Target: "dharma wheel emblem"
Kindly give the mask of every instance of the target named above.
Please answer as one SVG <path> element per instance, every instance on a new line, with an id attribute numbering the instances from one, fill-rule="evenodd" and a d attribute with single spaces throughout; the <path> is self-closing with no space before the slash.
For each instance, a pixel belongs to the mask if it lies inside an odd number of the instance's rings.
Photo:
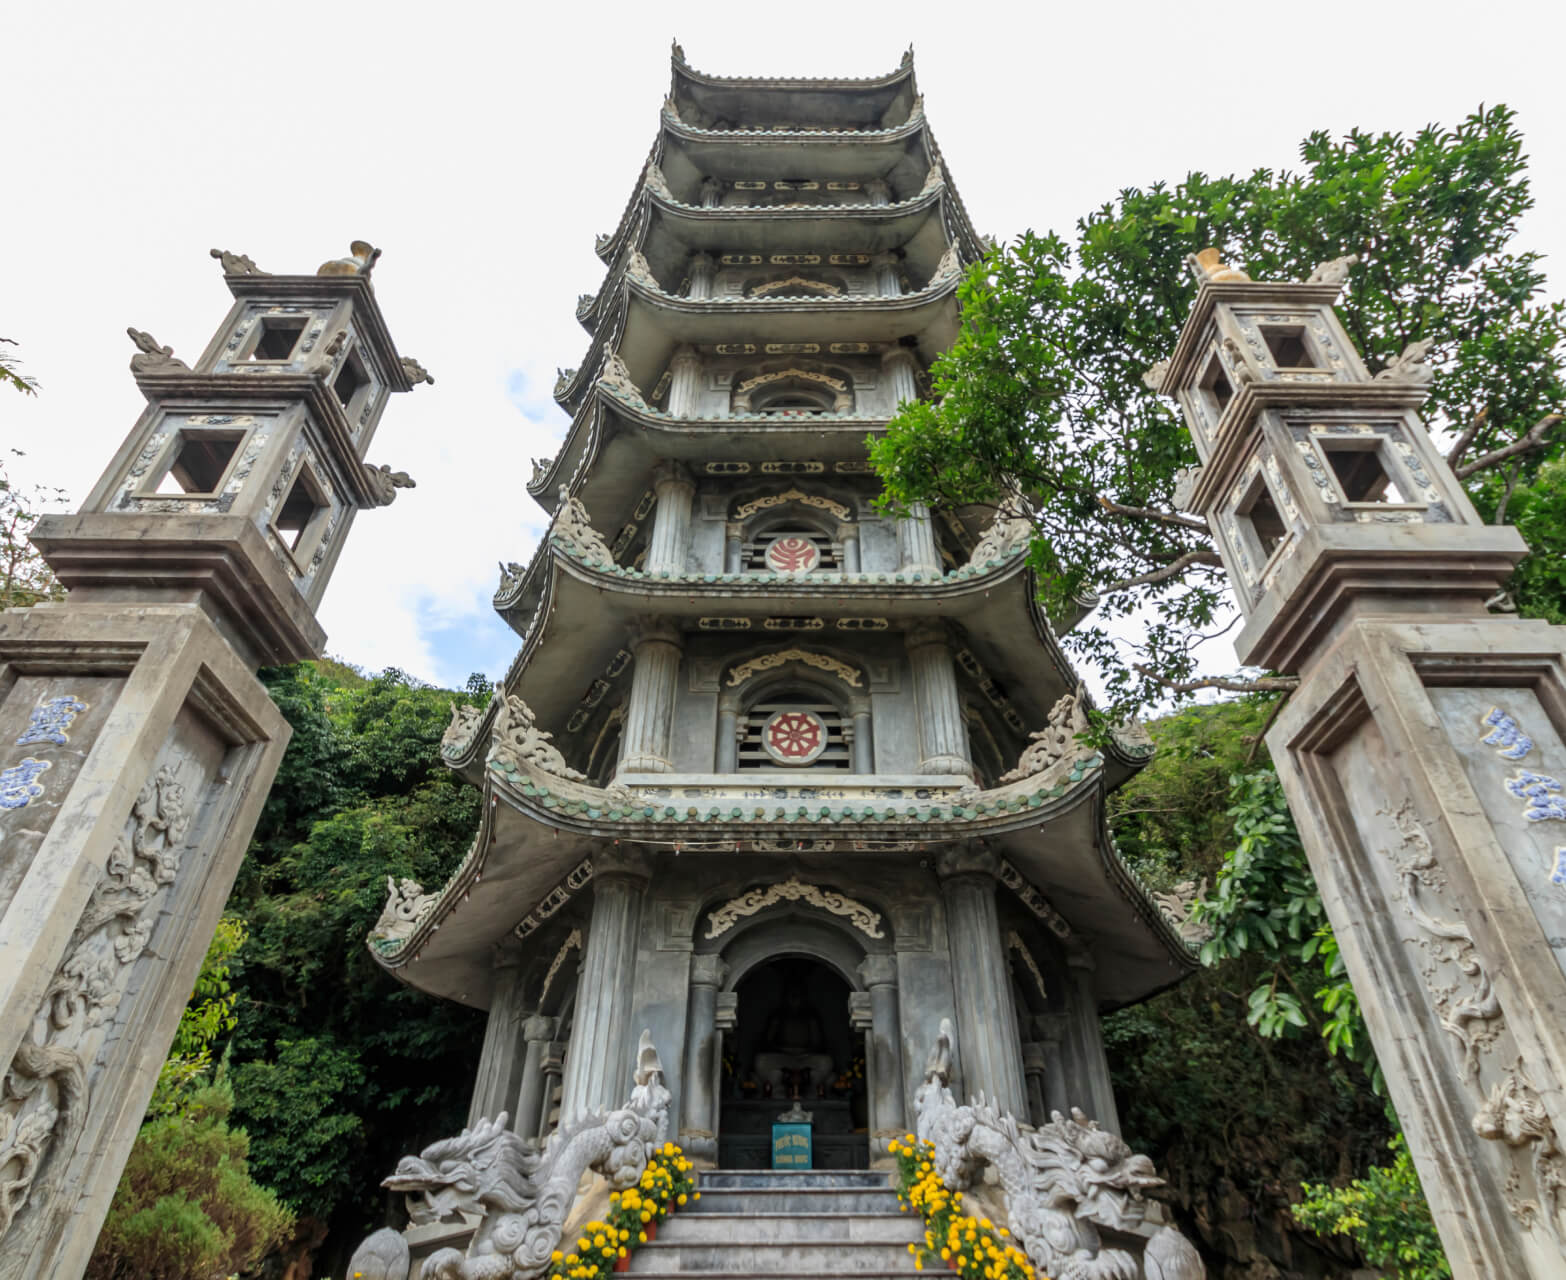
<path id="1" fill-rule="evenodd" d="M 807 711 L 779 711 L 772 716 L 762 725 L 761 740 L 763 748 L 774 760 L 787 765 L 806 765 L 816 760 L 827 747 L 828 733 L 826 724 L 819 716 Z"/>
<path id="2" fill-rule="evenodd" d="M 768 547 L 765 558 L 768 566 L 773 572 L 796 574 L 808 573 L 818 566 L 820 559 L 819 549 L 810 539 L 798 536 L 788 536 L 775 539 Z"/>

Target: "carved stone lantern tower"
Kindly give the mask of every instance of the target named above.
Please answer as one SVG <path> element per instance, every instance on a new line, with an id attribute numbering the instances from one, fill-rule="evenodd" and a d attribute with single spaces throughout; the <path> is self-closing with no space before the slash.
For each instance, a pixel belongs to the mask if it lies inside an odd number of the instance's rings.
<path id="1" fill-rule="evenodd" d="M 1566 1161 L 1561 1152 L 1566 1015 L 1566 665 L 1561 627 L 1487 613 L 1486 605 L 1527 550 L 1514 528 L 1484 526 L 1417 416 L 1431 376 L 1418 343 L 1372 378 L 1332 311 L 1349 263 L 1328 263 L 1303 284 L 1256 284 L 1207 253 L 1197 262 L 1201 289 L 1172 358 L 1147 380 L 1180 402 L 1203 463 L 1177 497 L 1209 521 L 1247 622 L 1235 647 L 1241 662 L 1300 675 L 1300 684 L 1267 737 L 1455 1275 L 1459 1277 L 1560 1276 L 1566 1269 Z"/>
<path id="2" fill-rule="evenodd" d="M 82 1272 L 290 732 L 254 674 L 256 667 L 318 656 L 325 638 L 314 613 L 357 510 L 390 502 L 409 478 L 362 461 L 390 394 L 429 378 L 415 362 L 397 356 L 368 278 L 378 252 L 359 242 L 350 256 L 305 276 L 268 276 L 242 256 L 218 252 L 235 303 L 194 369 L 136 329 L 132 370 L 149 403 L 78 513 L 40 520 L 33 539 L 70 593 L 66 602 L 0 613 L 0 1063 L 6 1063 L 0 1117 L 0 1278 L 74 1278 Z"/>

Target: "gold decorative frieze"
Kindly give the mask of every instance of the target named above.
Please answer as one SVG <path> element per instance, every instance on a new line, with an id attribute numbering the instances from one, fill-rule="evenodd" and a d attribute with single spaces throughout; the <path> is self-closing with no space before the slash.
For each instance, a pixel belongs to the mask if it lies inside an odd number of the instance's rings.
<path id="1" fill-rule="evenodd" d="M 743 504 L 734 511 L 733 519 L 742 521 L 759 512 L 792 502 L 828 511 L 845 523 L 852 521 L 852 513 L 847 506 L 820 495 L 807 494 L 796 488 L 791 488 L 781 493 L 764 496 Z"/>

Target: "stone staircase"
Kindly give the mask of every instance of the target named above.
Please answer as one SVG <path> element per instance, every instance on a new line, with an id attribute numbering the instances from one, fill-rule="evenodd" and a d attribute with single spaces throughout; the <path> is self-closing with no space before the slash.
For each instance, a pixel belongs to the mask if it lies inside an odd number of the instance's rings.
<path id="1" fill-rule="evenodd" d="M 808 1280 L 850 1273 L 860 1280 L 917 1274 L 907 1245 L 923 1241 L 923 1227 L 916 1215 L 901 1212 L 886 1173 L 867 1171 L 749 1171 L 715 1170 L 700 1174 L 701 1201 L 692 1201 L 662 1223 L 657 1238 L 631 1255 L 630 1272 L 674 1279 L 723 1275 L 765 1276 L 770 1280 Z"/>

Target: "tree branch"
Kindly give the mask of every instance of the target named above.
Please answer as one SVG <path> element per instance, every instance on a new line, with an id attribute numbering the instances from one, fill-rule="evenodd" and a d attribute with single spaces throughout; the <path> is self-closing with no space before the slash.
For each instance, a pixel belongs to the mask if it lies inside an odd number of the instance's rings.
<path id="1" fill-rule="evenodd" d="M 1461 433 L 1446 456 L 1447 463 L 1455 468 L 1487 420 L 1489 411 L 1488 406 L 1484 406 L 1475 415 L 1469 424 Z"/>
<path id="2" fill-rule="evenodd" d="M 1157 570 L 1109 584 L 1098 589 L 1098 594 L 1103 595 L 1135 586 L 1152 585 L 1175 577 L 1194 564 L 1221 566 L 1222 561 L 1215 551 L 1191 551 L 1180 556 L 1169 564 Z"/>
<path id="3" fill-rule="evenodd" d="M 1150 519 L 1208 533 L 1210 528 L 1205 520 L 1148 508 L 1129 506 L 1101 497 L 1098 500 L 1102 508 L 1113 514 L 1135 518 Z"/>
<path id="4" fill-rule="evenodd" d="M 1241 693 L 1262 692 L 1282 692 L 1291 691 L 1299 686 L 1299 678 L 1287 676 L 1275 677 L 1261 677 L 1248 681 L 1222 677 L 1212 677 L 1189 681 L 1174 681 L 1141 664 L 1131 664 L 1137 672 L 1176 693 L 1187 693 L 1210 689 Z"/>
<path id="5" fill-rule="evenodd" d="M 1472 462 L 1455 468 L 1455 474 L 1460 479 L 1465 479 L 1478 472 L 1494 466 L 1510 458 L 1542 448 L 1545 444 L 1544 436 L 1551 428 L 1562 420 L 1562 413 L 1551 413 L 1542 418 L 1523 436 L 1509 444 L 1485 454 Z"/>

